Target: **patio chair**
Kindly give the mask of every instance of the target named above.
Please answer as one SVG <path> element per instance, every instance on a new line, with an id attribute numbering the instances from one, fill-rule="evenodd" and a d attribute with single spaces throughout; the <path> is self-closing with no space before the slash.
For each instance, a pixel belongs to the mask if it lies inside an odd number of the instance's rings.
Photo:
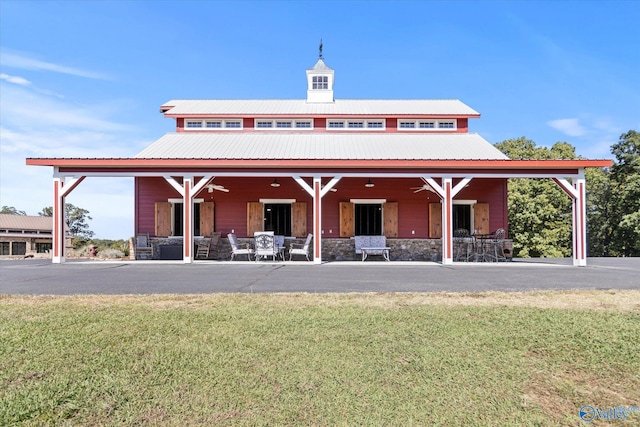
<path id="1" fill-rule="evenodd" d="M 454 247 L 454 261 L 468 261 L 472 258 L 475 258 L 475 246 L 473 242 L 474 239 L 469 235 L 469 230 L 460 228 L 454 231 L 453 239 Z"/>
<path id="2" fill-rule="evenodd" d="M 285 259 L 285 236 L 283 235 L 274 235 L 275 242 L 276 248 L 277 248 L 279 257 L 284 261 Z"/>
<path id="3" fill-rule="evenodd" d="M 208 259 L 211 252 L 216 251 L 218 246 L 221 233 L 219 232 L 213 232 L 210 239 L 202 239 L 198 242 L 197 246 L 196 255 L 196 259 Z"/>
<path id="4" fill-rule="evenodd" d="M 232 250 L 231 257 L 231 261 L 233 261 L 236 255 L 247 255 L 247 258 L 250 262 L 251 258 L 251 255 L 254 254 L 254 250 L 250 246 L 250 244 L 246 244 L 246 248 L 241 248 L 238 242 L 236 234 L 230 233 L 229 232 L 227 236 Z"/>
<path id="5" fill-rule="evenodd" d="M 136 235 L 135 246 L 135 260 L 144 259 L 142 260 L 149 259 L 153 259 L 153 247 L 150 241 L 148 232 L 143 234 Z"/>
<path id="6" fill-rule="evenodd" d="M 291 262 L 293 255 L 304 255 L 308 261 L 310 261 L 309 254 L 309 250 L 311 241 L 313 236 L 312 234 L 308 234 L 305 242 L 303 245 L 294 243 L 290 243 L 289 256 Z"/>
<path id="7" fill-rule="evenodd" d="M 254 232 L 255 246 L 255 260 L 263 259 L 268 257 L 272 257 L 273 261 L 275 261 L 280 252 L 279 248 L 276 244 L 274 233 L 273 231 L 265 231 L 261 232 Z"/>
<path id="8" fill-rule="evenodd" d="M 504 249 L 504 243 L 506 235 L 506 232 L 504 228 L 500 228 L 495 231 L 491 244 L 493 250 L 492 257 L 497 261 L 507 261 Z"/>

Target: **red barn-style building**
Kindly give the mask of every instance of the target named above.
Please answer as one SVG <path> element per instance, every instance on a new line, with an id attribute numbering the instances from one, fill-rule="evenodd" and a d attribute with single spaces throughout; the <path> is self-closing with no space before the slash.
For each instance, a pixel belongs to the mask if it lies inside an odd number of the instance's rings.
<path id="1" fill-rule="evenodd" d="M 159 111 L 176 122 L 175 132 L 168 133 L 131 158 L 75 159 L 71 158 L 27 159 L 27 164 L 54 166 L 54 229 L 53 262 L 64 262 L 62 223 L 64 197 L 86 177 L 135 176 L 135 234 L 148 234 L 155 245 L 154 258 L 162 257 L 162 248 L 179 246 L 185 264 L 194 261 L 194 242 L 215 232 L 251 239 L 256 231 L 269 230 L 292 239 L 302 239 L 313 233 L 313 261 L 355 259 L 353 237 L 359 235 L 385 235 L 392 260 L 441 260 L 445 265 L 454 261 L 453 233 L 464 228 L 471 234 L 487 234 L 501 228 L 508 231 L 507 208 L 507 179 L 513 177 L 552 178 L 574 202 L 574 265 L 586 265 L 585 168 L 609 166 L 608 160 L 511 160 L 480 136 L 469 131 L 469 121 L 481 115 L 459 100 L 342 100 L 334 98 L 334 70 L 325 65 L 321 54 L 316 64 L 306 71 L 308 88 L 306 99 L 284 100 L 172 100 L 162 105 Z"/>

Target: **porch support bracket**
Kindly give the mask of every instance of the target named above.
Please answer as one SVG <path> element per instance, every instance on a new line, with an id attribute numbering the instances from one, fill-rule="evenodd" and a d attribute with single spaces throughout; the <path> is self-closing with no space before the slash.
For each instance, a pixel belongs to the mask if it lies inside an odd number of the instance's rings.
<path id="1" fill-rule="evenodd" d="M 57 168 L 54 169 L 53 188 L 52 225 L 52 263 L 57 264 L 66 262 L 65 251 L 65 199 L 85 178 L 85 176 L 71 178 L 67 178 L 59 175 Z"/>
<path id="2" fill-rule="evenodd" d="M 193 213 L 193 197 L 210 181 L 214 178 L 212 175 L 204 175 L 196 184 L 194 176 L 183 176 L 183 182 L 181 185 L 173 176 L 164 176 L 164 179 L 183 197 L 183 263 L 188 264 L 193 263 L 194 220 Z"/>
<path id="3" fill-rule="evenodd" d="M 431 176 L 426 176 L 421 179 L 435 190 L 442 200 L 442 262 L 445 266 L 453 264 L 453 232 L 452 221 L 453 199 L 472 179 L 472 177 L 465 177 L 453 187 L 453 178 L 449 176 L 443 177 L 441 186 Z"/>
<path id="4" fill-rule="evenodd" d="M 570 184 L 565 178 L 557 177 L 552 179 L 572 200 L 572 223 L 573 245 L 573 265 L 582 267 L 587 265 L 586 212 L 586 182 L 584 172 L 581 168 L 578 178 L 573 178 Z"/>
<path id="5" fill-rule="evenodd" d="M 313 200 L 313 245 L 314 249 L 313 254 L 313 260 L 314 264 L 321 264 L 322 262 L 321 244 L 322 226 L 321 220 L 322 216 L 322 199 L 341 178 L 341 176 L 334 176 L 323 188 L 321 178 L 321 176 L 313 176 L 312 187 L 299 175 L 294 175 L 293 178 L 306 192 L 312 196 Z"/>

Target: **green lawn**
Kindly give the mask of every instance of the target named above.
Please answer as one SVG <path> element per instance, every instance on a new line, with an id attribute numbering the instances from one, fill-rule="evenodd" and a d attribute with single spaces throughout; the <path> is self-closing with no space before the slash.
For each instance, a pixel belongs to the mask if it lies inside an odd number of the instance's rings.
<path id="1" fill-rule="evenodd" d="M 492 294 L 238 295 L 174 296 L 0 297 L 0 425 L 234 425 L 402 426 L 503 425 L 524 426 L 579 425 L 578 409 L 587 404 L 602 407 L 640 405 L 640 291 Z M 630 414 L 625 425 L 640 425 L 640 413 Z"/>

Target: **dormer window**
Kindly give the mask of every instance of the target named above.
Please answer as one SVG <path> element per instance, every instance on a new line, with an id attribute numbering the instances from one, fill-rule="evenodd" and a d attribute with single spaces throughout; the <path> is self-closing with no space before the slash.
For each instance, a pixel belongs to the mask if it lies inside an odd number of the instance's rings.
<path id="1" fill-rule="evenodd" d="M 261 130 L 272 130 L 276 129 L 281 130 L 306 129 L 312 129 L 313 125 L 312 120 L 279 119 L 264 118 L 254 119 L 254 128 Z"/>
<path id="2" fill-rule="evenodd" d="M 327 121 L 326 129 L 331 130 L 337 130 L 341 129 L 350 130 L 363 130 L 365 129 L 377 131 L 384 130 L 386 126 L 386 121 L 383 119 L 361 120 L 335 119 L 332 119 Z"/>
<path id="3" fill-rule="evenodd" d="M 398 120 L 398 130 L 403 131 L 428 131 L 449 130 L 453 130 L 457 129 L 457 120 L 453 119 L 433 120 L 429 120 L 421 119 L 423 120 L 411 119 Z"/>
<path id="4" fill-rule="evenodd" d="M 312 88 L 315 89 L 324 89 L 324 90 L 328 89 L 328 77 L 326 76 L 313 76 L 312 81 Z"/>
<path id="5" fill-rule="evenodd" d="M 202 128 L 203 126 L 202 120 L 193 121 L 189 120 L 187 121 L 186 122 L 186 127 L 189 128 L 193 129 L 194 128 Z"/>
<path id="6" fill-rule="evenodd" d="M 235 119 L 229 119 L 225 120 L 221 119 L 186 119 L 184 123 L 184 130 L 219 130 L 224 128 L 229 129 L 238 129 L 242 128 L 242 121 Z"/>

